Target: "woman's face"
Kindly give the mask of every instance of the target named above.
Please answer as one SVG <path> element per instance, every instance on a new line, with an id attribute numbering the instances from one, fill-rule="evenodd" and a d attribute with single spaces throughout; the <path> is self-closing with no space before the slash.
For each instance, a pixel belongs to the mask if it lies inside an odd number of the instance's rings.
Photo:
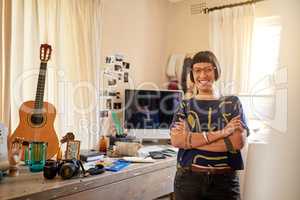
<path id="1" fill-rule="evenodd" d="M 197 63 L 193 65 L 192 73 L 193 73 L 195 84 L 200 92 L 211 92 L 213 89 L 213 84 L 215 80 L 215 76 L 214 69 L 213 65 L 210 63 Z"/>

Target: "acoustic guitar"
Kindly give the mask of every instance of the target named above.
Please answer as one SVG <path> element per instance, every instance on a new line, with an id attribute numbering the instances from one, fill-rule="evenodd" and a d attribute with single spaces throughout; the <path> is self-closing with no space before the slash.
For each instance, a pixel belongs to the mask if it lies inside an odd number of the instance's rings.
<path id="1" fill-rule="evenodd" d="M 52 104 L 43 101 L 44 95 L 46 73 L 47 67 L 47 63 L 50 58 L 52 49 L 50 45 L 46 44 L 42 44 L 40 48 L 40 58 L 41 62 L 36 93 L 35 101 L 28 101 L 23 103 L 20 108 L 19 113 L 20 121 L 18 126 L 12 135 L 10 136 L 9 141 L 10 145 L 14 141 L 16 137 L 20 137 L 25 141 L 39 141 L 48 143 L 47 152 L 47 159 L 51 158 L 58 152 L 59 146 L 58 138 L 54 129 L 54 122 L 56 114 L 56 109 Z"/>

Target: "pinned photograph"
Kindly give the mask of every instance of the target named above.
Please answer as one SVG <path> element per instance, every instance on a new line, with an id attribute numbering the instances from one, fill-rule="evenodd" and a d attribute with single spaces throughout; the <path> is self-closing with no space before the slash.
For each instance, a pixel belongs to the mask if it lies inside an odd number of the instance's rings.
<path id="1" fill-rule="evenodd" d="M 108 109 L 112 109 L 112 99 L 107 99 L 106 102 L 106 108 Z"/>
<path id="2" fill-rule="evenodd" d="M 108 110 L 103 110 L 105 111 L 100 111 L 100 118 L 107 118 L 108 116 Z"/>
<path id="3" fill-rule="evenodd" d="M 129 78 L 129 76 L 128 72 L 125 72 L 124 75 L 124 83 L 127 83 Z"/>
<path id="4" fill-rule="evenodd" d="M 106 56 L 105 61 L 105 63 L 109 64 L 114 63 L 115 59 L 114 56 Z"/>
<path id="5" fill-rule="evenodd" d="M 122 71 L 122 66 L 120 65 L 115 64 L 114 66 L 114 70 L 118 72 Z"/>
<path id="6" fill-rule="evenodd" d="M 113 96 L 113 97 L 117 95 L 116 92 L 109 92 L 109 96 Z"/>
<path id="7" fill-rule="evenodd" d="M 114 103 L 114 109 L 121 109 L 121 105 L 123 104 L 119 103 Z"/>
<path id="8" fill-rule="evenodd" d="M 117 82 L 116 79 L 111 79 L 109 80 L 108 81 L 108 85 L 111 86 L 115 86 Z"/>
<path id="9" fill-rule="evenodd" d="M 124 56 L 120 54 L 115 54 L 115 61 L 119 62 L 123 62 L 123 58 Z"/>
<path id="10" fill-rule="evenodd" d="M 114 73 L 110 68 L 106 68 L 104 72 L 104 74 L 106 77 L 113 78 L 114 77 Z"/>
<path id="11" fill-rule="evenodd" d="M 120 99 L 120 92 L 116 92 L 115 95 L 116 93 L 116 99 Z"/>
<path id="12" fill-rule="evenodd" d="M 126 62 L 124 62 L 122 63 L 124 68 L 128 70 L 129 68 L 130 70 L 130 63 Z"/>
<path id="13" fill-rule="evenodd" d="M 121 81 L 122 79 L 123 74 L 122 76 L 122 74 L 118 74 L 118 80 Z"/>

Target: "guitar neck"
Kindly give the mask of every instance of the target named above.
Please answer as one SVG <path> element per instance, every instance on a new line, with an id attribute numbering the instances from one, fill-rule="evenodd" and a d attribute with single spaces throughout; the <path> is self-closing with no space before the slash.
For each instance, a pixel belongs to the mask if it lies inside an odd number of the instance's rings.
<path id="1" fill-rule="evenodd" d="M 34 106 L 36 110 L 38 110 L 42 109 L 43 105 L 44 92 L 45 88 L 46 73 L 47 67 L 47 63 L 45 62 L 41 62 L 40 67 L 40 69 L 39 74 L 37 87 L 35 100 L 35 104 Z"/>

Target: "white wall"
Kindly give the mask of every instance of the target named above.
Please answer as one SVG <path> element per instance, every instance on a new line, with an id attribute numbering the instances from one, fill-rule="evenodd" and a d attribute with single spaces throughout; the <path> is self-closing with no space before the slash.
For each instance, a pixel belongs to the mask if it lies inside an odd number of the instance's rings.
<path id="1" fill-rule="evenodd" d="M 131 64 L 131 71 L 130 75 L 134 80 L 137 86 L 144 82 L 152 82 L 161 87 L 163 80 L 163 73 L 167 58 L 166 57 L 167 24 L 168 7 L 170 3 L 166 0 L 103 0 L 103 17 L 102 50 L 102 57 L 116 53 L 123 53 L 127 59 Z"/>

